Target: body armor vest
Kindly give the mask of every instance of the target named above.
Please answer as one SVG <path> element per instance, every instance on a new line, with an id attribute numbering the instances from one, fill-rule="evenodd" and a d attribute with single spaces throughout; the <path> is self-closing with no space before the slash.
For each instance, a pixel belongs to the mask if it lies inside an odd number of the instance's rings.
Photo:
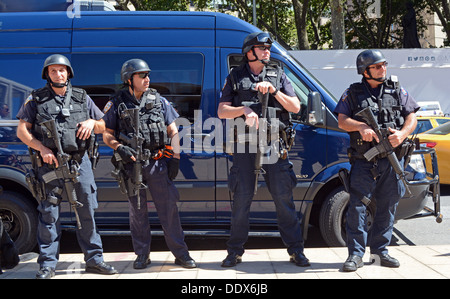
<path id="1" fill-rule="evenodd" d="M 132 95 L 126 90 L 121 90 L 114 96 L 114 103 L 117 108 L 119 119 L 118 126 L 120 127 L 116 131 L 116 137 L 118 140 L 121 133 L 129 137 L 136 132 L 132 121 L 126 112 L 127 109 L 139 108 L 139 131 L 142 138 L 144 138 L 143 149 L 147 149 L 153 152 L 163 148 L 167 144 L 169 144 L 165 122 L 160 95 L 154 89 L 150 89 L 143 94 L 143 95 L 139 104 Z"/>
<path id="2" fill-rule="evenodd" d="M 230 78 L 235 95 L 232 101 L 232 105 L 236 107 L 243 106 L 248 106 L 261 117 L 262 113 L 261 109 L 261 105 L 258 100 L 258 93 L 252 88 L 254 84 L 264 81 L 269 81 L 278 91 L 281 87 L 281 82 L 282 69 L 277 65 L 273 63 L 265 66 L 262 72 L 258 77 L 258 80 L 255 80 L 254 75 L 251 74 L 247 62 L 233 69 L 230 74 Z M 269 95 L 267 116 L 268 120 L 276 118 L 279 120 L 279 126 L 280 130 L 283 130 L 291 125 L 290 116 L 289 112 L 283 108 L 283 106 L 271 95 Z"/>
<path id="3" fill-rule="evenodd" d="M 352 113 L 351 118 L 363 122 L 363 120 L 354 115 L 369 106 L 381 128 L 388 129 L 389 127 L 395 129 L 400 130 L 404 123 L 404 119 L 401 115 L 400 89 L 398 83 L 389 79 L 382 84 L 380 94 L 378 97 L 373 96 L 363 82 L 352 84 L 349 89 L 349 96 L 351 109 Z M 350 147 L 359 154 L 363 154 L 373 146 L 373 142 L 367 142 L 363 141 L 358 131 L 353 132 L 349 132 L 350 138 Z"/>
<path id="4" fill-rule="evenodd" d="M 43 121 L 54 119 L 57 127 L 59 137 L 61 141 L 62 148 L 65 153 L 73 155 L 78 153 L 81 154 L 89 147 L 90 138 L 83 140 L 76 137 L 77 128 L 77 124 L 90 118 L 86 100 L 86 92 L 78 88 L 74 88 L 69 84 L 67 88 L 66 96 L 64 100 L 60 100 L 54 93 L 48 85 L 42 88 L 33 91 L 32 96 L 37 105 L 37 111 L 36 120 L 32 127 L 31 131 L 34 136 L 43 143 L 43 145 L 56 152 L 56 146 L 53 139 L 47 137 L 47 132 L 45 128 L 39 125 Z"/>

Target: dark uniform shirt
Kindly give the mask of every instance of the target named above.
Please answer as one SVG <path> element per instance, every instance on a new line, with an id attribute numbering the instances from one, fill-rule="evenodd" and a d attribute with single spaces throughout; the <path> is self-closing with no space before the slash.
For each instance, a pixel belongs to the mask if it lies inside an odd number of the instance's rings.
<path id="1" fill-rule="evenodd" d="M 37 111 L 37 105 L 35 100 L 30 95 L 26 100 L 16 116 L 16 118 L 21 119 L 29 123 L 34 123 L 36 119 Z M 91 98 L 87 94 L 86 97 L 87 107 L 89 112 L 90 118 L 96 120 L 100 120 L 103 116 L 102 111 L 96 106 Z M 65 98 L 57 95 L 56 94 L 57 99 L 63 102 Z"/>
<path id="2" fill-rule="evenodd" d="M 113 101 L 109 101 L 105 106 L 104 111 L 103 109 L 104 114 L 103 118 L 105 122 L 106 128 L 116 131 L 117 129 L 117 108 L 114 104 Z M 160 97 L 162 105 L 162 112 L 164 116 L 166 126 L 170 125 L 173 122 L 180 116 L 173 107 L 168 100 L 161 96 Z"/>
<path id="3" fill-rule="evenodd" d="M 222 87 L 220 102 L 231 102 L 233 101 L 234 93 L 231 81 L 230 75 L 228 75 L 225 81 L 223 88 Z M 296 95 L 293 88 L 291 83 L 287 78 L 285 73 L 283 71 L 281 78 L 281 82 L 280 80 L 281 86 L 280 91 L 287 95 L 288 96 L 296 96 Z M 249 67 L 248 63 L 246 66 L 248 69 L 250 74 L 253 74 L 252 73 L 249 68 Z M 255 77 L 255 81 L 257 81 L 258 75 L 252 75 Z"/>
<path id="4" fill-rule="evenodd" d="M 418 111 L 420 107 L 412 96 L 402 87 L 400 89 L 400 99 L 402 108 L 401 113 L 402 116 L 405 117 L 411 113 Z M 333 112 L 337 114 L 341 113 L 351 117 L 352 113 L 348 97 L 349 93 L 348 87 L 344 92 Z M 375 88 L 371 88 L 369 84 L 363 78 L 362 82 L 367 86 L 370 93 L 376 97 L 380 94 L 381 85 Z"/>

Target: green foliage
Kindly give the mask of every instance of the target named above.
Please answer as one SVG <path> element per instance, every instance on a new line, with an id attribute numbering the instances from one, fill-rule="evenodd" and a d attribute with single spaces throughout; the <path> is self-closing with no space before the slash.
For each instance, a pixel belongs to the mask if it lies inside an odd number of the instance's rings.
<path id="1" fill-rule="evenodd" d="M 401 48 L 403 36 L 402 18 L 406 13 L 406 2 L 413 1 L 415 12 L 429 11 L 428 5 L 431 0 L 381 0 L 381 13 L 379 18 L 369 18 L 367 10 L 374 0 L 343 0 L 344 6 L 346 44 L 348 48 Z M 256 0 L 257 20 L 257 26 L 263 30 L 271 32 L 282 45 L 293 48 L 298 48 L 298 41 L 296 24 L 293 9 L 293 0 Z M 185 11 L 189 9 L 190 4 L 194 5 L 197 10 L 212 10 L 236 15 L 249 23 L 253 23 L 253 17 L 252 8 L 253 0 L 116 0 L 123 9 L 127 3 L 132 3 L 137 10 Z M 312 49 L 320 49 L 332 47 L 332 39 L 330 25 L 331 9 L 329 0 L 297 0 L 308 7 L 308 12 L 306 18 L 306 26 L 309 43 Z M 419 36 L 427 28 L 422 14 L 416 14 L 417 26 Z"/>

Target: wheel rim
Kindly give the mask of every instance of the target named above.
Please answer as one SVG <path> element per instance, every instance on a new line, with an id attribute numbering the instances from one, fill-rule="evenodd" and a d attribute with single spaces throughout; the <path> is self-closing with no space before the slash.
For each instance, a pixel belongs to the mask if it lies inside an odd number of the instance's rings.
<path id="1" fill-rule="evenodd" d="M 20 225 L 18 217 L 11 211 L 6 209 L 1 209 L 0 212 L 0 216 L 2 220 L 5 231 L 6 231 L 13 241 L 16 241 L 20 234 L 21 228 L 20 230 Z"/>

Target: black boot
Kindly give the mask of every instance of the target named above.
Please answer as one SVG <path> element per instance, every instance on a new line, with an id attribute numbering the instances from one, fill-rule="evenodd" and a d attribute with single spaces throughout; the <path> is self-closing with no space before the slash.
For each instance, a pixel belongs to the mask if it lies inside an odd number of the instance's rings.
<path id="1" fill-rule="evenodd" d="M 136 259 L 133 264 L 133 268 L 136 269 L 143 269 L 147 267 L 147 265 L 151 263 L 151 261 L 148 254 L 141 254 L 143 255 L 138 255 Z"/>

